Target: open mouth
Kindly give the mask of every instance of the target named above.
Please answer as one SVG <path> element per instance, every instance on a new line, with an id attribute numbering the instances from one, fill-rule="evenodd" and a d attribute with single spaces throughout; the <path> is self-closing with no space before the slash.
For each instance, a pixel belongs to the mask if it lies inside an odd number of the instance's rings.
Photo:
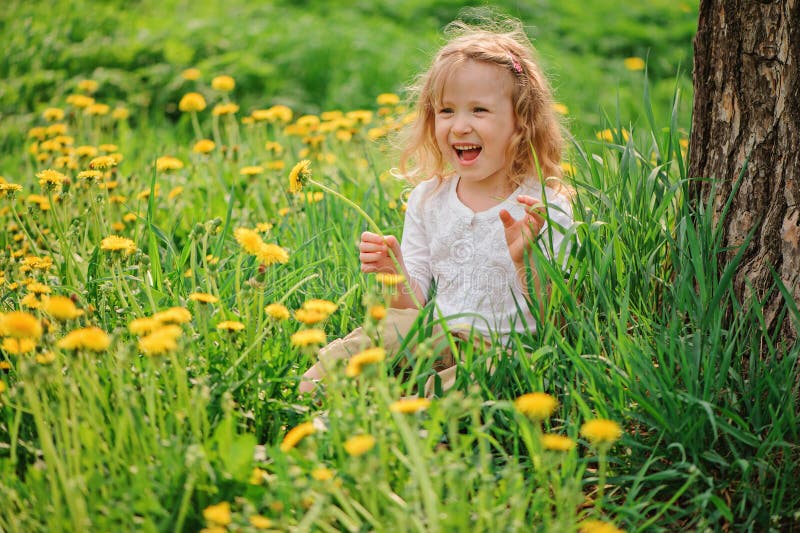
<path id="1" fill-rule="evenodd" d="M 470 162 L 475 160 L 478 156 L 482 150 L 482 147 L 477 145 L 460 145 L 458 146 L 452 146 L 455 150 L 459 160 L 463 162 Z"/>

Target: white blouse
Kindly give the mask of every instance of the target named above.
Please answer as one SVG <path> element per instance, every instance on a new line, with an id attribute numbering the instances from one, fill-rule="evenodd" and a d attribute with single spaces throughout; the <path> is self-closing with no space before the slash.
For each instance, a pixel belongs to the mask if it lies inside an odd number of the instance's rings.
<path id="1" fill-rule="evenodd" d="M 436 308 L 451 328 L 474 327 L 476 331 L 489 338 L 491 330 L 505 339 L 511 330 L 524 331 L 526 325 L 521 323 L 518 308 L 522 309 L 527 328 L 536 329 L 509 253 L 499 212 L 504 208 L 516 219 L 522 218 L 526 207 L 515 200 L 518 195 L 523 194 L 545 201 L 539 181 L 529 180 L 496 206 L 477 213 L 462 203 L 455 192 L 459 178 L 446 179 L 437 189 L 438 180 L 430 179 L 416 186 L 409 196 L 401 244 L 403 259 L 409 275 L 426 295 L 434 282 Z M 561 265 L 565 263 L 569 244 L 563 232 L 573 225 L 572 211 L 568 198 L 545 186 L 548 218 L 537 242 L 546 257 L 557 257 Z"/>

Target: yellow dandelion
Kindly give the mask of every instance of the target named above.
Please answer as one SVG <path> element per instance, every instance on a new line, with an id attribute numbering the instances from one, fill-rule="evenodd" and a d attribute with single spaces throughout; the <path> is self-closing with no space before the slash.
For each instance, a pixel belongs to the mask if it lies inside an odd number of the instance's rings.
<path id="1" fill-rule="evenodd" d="M 625 58 L 623 62 L 626 69 L 633 71 L 639 71 L 645 69 L 645 62 L 642 58 L 638 57 L 629 57 Z"/>
<path id="2" fill-rule="evenodd" d="M 209 304 L 218 302 L 219 298 L 211 294 L 207 293 L 194 292 L 190 294 L 188 298 L 193 301 Z"/>
<path id="3" fill-rule="evenodd" d="M 45 120 L 49 122 L 53 122 L 63 120 L 64 116 L 64 112 L 63 109 L 51 107 L 44 110 L 42 115 Z"/>
<path id="4" fill-rule="evenodd" d="M 306 437 L 314 433 L 315 431 L 313 423 L 309 421 L 310 422 L 304 422 L 293 428 L 286 434 L 280 446 L 280 450 L 283 452 L 287 452 L 295 447 Z"/>
<path id="5" fill-rule="evenodd" d="M 515 407 L 519 412 L 536 421 L 540 421 L 550 417 L 553 413 L 558 405 L 557 400 L 551 395 L 541 392 L 535 392 L 522 395 L 515 400 Z"/>
<path id="6" fill-rule="evenodd" d="M 248 519 L 251 526 L 257 529 L 268 529 L 272 527 L 272 521 L 267 517 L 260 515 L 251 515 Z"/>
<path id="7" fill-rule="evenodd" d="M 360 456 L 370 451 L 375 446 L 376 440 L 372 435 L 366 434 L 353 436 L 347 439 L 344 444 L 345 451 L 351 456 L 355 457 Z"/>
<path id="8" fill-rule="evenodd" d="M 92 180 L 99 181 L 103 179 L 103 173 L 98 170 L 86 170 L 78 173 L 77 178 L 85 180 Z"/>
<path id="9" fill-rule="evenodd" d="M 184 191 L 184 187 L 180 186 L 177 186 L 170 190 L 168 194 L 168 200 L 172 200 L 178 196 Z"/>
<path id="10" fill-rule="evenodd" d="M 67 181 L 67 177 L 63 174 L 53 169 L 48 169 L 40 172 L 35 175 L 39 178 L 39 182 L 41 186 L 59 187 L 65 182 Z"/>
<path id="11" fill-rule="evenodd" d="M 104 152 L 108 153 L 115 152 L 119 149 L 118 145 L 114 144 L 104 143 L 99 146 L 99 149 Z"/>
<path id="12" fill-rule="evenodd" d="M 36 347 L 36 341 L 30 338 L 18 338 L 11 337 L 3 339 L 1 347 L 6 353 L 12 355 L 22 355 L 34 351 Z"/>
<path id="13" fill-rule="evenodd" d="M 195 153 L 203 154 L 207 154 L 214 150 L 215 144 L 212 140 L 206 139 L 201 139 L 195 143 L 192 149 Z"/>
<path id="14" fill-rule="evenodd" d="M 84 314 L 84 312 L 77 307 L 71 298 L 64 296 L 52 296 L 44 300 L 42 308 L 45 312 L 57 320 L 62 321 L 72 320 Z"/>
<path id="15" fill-rule="evenodd" d="M 22 190 L 22 186 L 18 184 L 10 183 L 0 183 L 0 199 L 8 194 L 12 199 L 14 194 Z"/>
<path id="16" fill-rule="evenodd" d="M 345 375 L 348 377 L 356 377 L 360 375 L 365 365 L 375 364 L 384 361 L 386 356 L 385 350 L 381 346 L 367 349 L 352 356 L 348 361 L 345 371 Z"/>
<path id="17" fill-rule="evenodd" d="M 624 530 L 618 528 L 614 525 L 608 522 L 593 519 L 591 520 L 587 520 L 581 523 L 579 527 L 579 533 L 624 533 Z"/>
<path id="18" fill-rule="evenodd" d="M 278 209 L 278 215 L 282 217 L 284 217 L 285 216 L 291 212 L 291 208 L 289 207 L 283 207 Z"/>
<path id="19" fill-rule="evenodd" d="M 163 311 L 161 311 L 153 315 L 153 318 L 163 324 L 171 323 L 176 324 L 182 324 L 191 321 L 192 316 L 189 310 L 184 307 L 175 306 Z"/>
<path id="20" fill-rule="evenodd" d="M 249 482 L 252 485 L 261 485 L 264 483 L 267 472 L 264 470 L 257 467 L 254 467 L 250 477 Z"/>
<path id="21" fill-rule="evenodd" d="M 239 112 L 239 106 L 234 103 L 221 103 L 216 105 L 212 110 L 212 114 L 216 116 L 230 115 Z"/>
<path id="22" fill-rule="evenodd" d="M 232 522 L 230 503 L 225 501 L 209 506 L 202 511 L 203 518 L 209 523 L 219 526 L 226 526 Z"/>
<path id="23" fill-rule="evenodd" d="M 151 333 L 162 326 L 162 322 L 152 317 L 143 317 L 132 320 L 128 325 L 128 330 L 135 335 L 139 336 Z"/>
<path id="24" fill-rule="evenodd" d="M 546 449 L 553 451 L 568 451 L 574 448 L 576 445 L 575 441 L 565 436 L 554 434 L 546 434 L 541 437 L 542 446 Z"/>
<path id="25" fill-rule="evenodd" d="M 85 79 L 78 82 L 78 89 L 88 93 L 92 93 L 96 92 L 99 87 L 99 83 L 95 80 L 89 79 Z"/>
<path id="26" fill-rule="evenodd" d="M 372 122 L 373 116 L 372 111 L 364 110 L 354 110 L 346 113 L 346 117 L 352 120 L 357 124 L 362 124 L 366 125 Z"/>
<path id="27" fill-rule="evenodd" d="M 284 105 L 274 105 L 269 110 L 276 121 L 286 123 L 290 122 L 293 116 L 292 110 L 288 107 Z"/>
<path id="28" fill-rule="evenodd" d="M 387 310 L 385 306 L 380 304 L 370 306 L 368 313 L 370 318 L 376 321 L 383 320 L 387 314 Z"/>
<path id="29" fill-rule="evenodd" d="M 376 101 L 378 105 L 385 106 L 391 106 L 396 105 L 400 102 L 400 98 L 397 94 L 391 93 L 382 93 L 377 96 Z"/>
<path id="30" fill-rule="evenodd" d="M 89 163 L 90 169 L 97 170 L 105 170 L 113 167 L 117 165 L 117 161 L 113 156 L 109 155 L 104 155 L 93 158 Z"/>
<path id="31" fill-rule="evenodd" d="M 51 351 L 47 351 L 36 355 L 36 360 L 38 364 L 47 365 L 52 363 L 55 361 L 56 357 L 55 353 Z"/>
<path id="32" fill-rule="evenodd" d="M 144 354 L 149 356 L 160 355 L 177 350 L 178 346 L 176 341 L 182 336 L 182 331 L 179 326 L 172 324 L 168 324 L 158 328 L 148 335 L 141 337 L 138 342 L 138 347 Z"/>
<path id="33" fill-rule="evenodd" d="M 200 93 L 194 92 L 184 94 L 179 103 L 179 110 L 183 112 L 196 112 L 203 111 L 207 105 L 205 99 Z"/>
<path id="34" fill-rule="evenodd" d="M 312 478 L 318 481 L 327 481 L 333 479 L 335 473 L 330 469 L 323 467 L 319 467 L 312 470 L 311 473 Z"/>
<path id="35" fill-rule="evenodd" d="M 240 175 L 247 176 L 253 176 L 264 173 L 264 167 L 255 165 L 256 166 L 246 166 L 240 169 Z"/>
<path id="36" fill-rule="evenodd" d="M 88 115 L 101 116 L 107 115 L 110 111 L 110 106 L 106 104 L 98 103 L 93 103 L 85 108 L 84 113 Z"/>
<path id="37" fill-rule="evenodd" d="M 156 159 L 156 169 L 161 172 L 167 172 L 175 170 L 179 170 L 184 167 L 184 163 L 179 159 L 172 156 L 163 156 Z"/>
<path id="38" fill-rule="evenodd" d="M 320 299 L 311 299 L 303 303 L 302 308 L 308 310 L 321 312 L 327 314 L 331 314 L 338 309 L 338 305 L 328 300 Z"/>
<path id="39" fill-rule="evenodd" d="M 216 328 L 221 331 L 237 332 L 245 329 L 245 325 L 241 322 L 237 321 L 223 321 L 217 324 Z"/>
<path id="40" fill-rule="evenodd" d="M 259 252 L 260 248 L 265 244 L 257 231 L 243 227 L 234 229 L 234 238 L 244 251 L 252 255 L 254 255 Z"/>
<path id="41" fill-rule="evenodd" d="M 383 273 L 377 273 L 375 277 L 376 281 L 386 286 L 395 286 L 404 282 L 405 280 L 405 276 L 401 274 Z"/>
<path id="42" fill-rule="evenodd" d="M 596 419 L 585 422 L 581 427 L 580 434 L 593 444 L 610 444 L 618 440 L 622 434 L 622 430 L 618 423 L 614 421 L 606 419 Z"/>
<path id="43" fill-rule="evenodd" d="M 277 263 L 284 264 L 288 262 L 289 258 L 288 252 L 283 248 L 277 245 L 268 243 L 263 243 L 256 252 L 255 256 L 259 262 L 267 266 Z"/>
<path id="44" fill-rule="evenodd" d="M 101 240 L 101 249 L 106 251 L 123 253 L 126 255 L 132 255 L 137 249 L 135 243 L 130 239 L 115 235 L 111 235 Z"/>
<path id="45" fill-rule="evenodd" d="M 310 161 L 306 159 L 307 160 L 302 160 L 295 165 L 290 172 L 289 179 L 289 191 L 293 193 L 301 192 L 304 186 L 311 177 Z"/>
<path id="46" fill-rule="evenodd" d="M 57 347 L 68 350 L 79 350 L 83 349 L 98 352 L 104 351 L 111 345 L 111 338 L 106 332 L 97 327 L 87 327 L 74 330 L 69 333 L 57 343 Z"/>
<path id="47" fill-rule="evenodd" d="M 48 286 L 37 281 L 32 281 L 34 282 L 28 283 L 27 288 L 29 292 L 39 295 L 48 294 L 52 293 L 52 289 Z"/>
<path id="48" fill-rule="evenodd" d="M 284 152 L 284 147 L 278 142 L 274 141 L 267 141 L 264 146 L 265 150 L 276 155 L 280 155 Z"/>
<path id="49" fill-rule="evenodd" d="M 225 75 L 220 75 L 222 76 L 217 76 L 212 79 L 211 84 L 212 88 L 219 91 L 225 92 L 229 92 L 235 88 L 235 80 L 231 76 Z"/>
<path id="50" fill-rule="evenodd" d="M 79 94 L 71 94 L 66 98 L 66 102 L 71 105 L 77 108 L 82 109 L 87 107 L 91 105 L 95 102 L 94 98 L 85 95 Z"/>
<path id="51" fill-rule="evenodd" d="M 40 321 L 32 314 L 22 311 L 14 311 L 0 315 L 0 336 L 4 336 L 18 338 L 30 338 L 37 339 L 41 337 L 43 329 Z"/>
<path id="52" fill-rule="evenodd" d="M 313 345 L 320 345 L 325 343 L 326 339 L 326 334 L 321 329 L 304 329 L 293 334 L 290 339 L 292 345 L 300 347 L 305 347 Z"/>
<path id="53" fill-rule="evenodd" d="M 403 399 L 393 402 L 389 407 L 390 411 L 403 414 L 412 414 L 427 409 L 430 404 L 430 400 L 426 398 L 406 398 L 408 399 Z"/>
<path id="54" fill-rule="evenodd" d="M 182 71 L 181 76 L 185 79 L 189 81 L 194 81 L 198 80 L 201 76 L 201 72 L 199 69 L 192 67 L 193 68 L 188 68 Z"/>
<path id="55" fill-rule="evenodd" d="M 290 317 L 290 313 L 288 309 L 283 305 L 279 303 L 274 303 L 266 306 L 265 311 L 270 317 L 276 320 L 285 320 Z"/>
<path id="56" fill-rule="evenodd" d="M 553 109 L 559 114 L 564 115 L 568 115 L 569 111 L 567 106 L 561 103 L 554 103 L 553 105 Z"/>
<path id="57" fill-rule="evenodd" d="M 112 112 L 112 118 L 119 121 L 126 120 L 130 116 L 130 112 L 127 108 L 123 107 L 116 107 Z"/>
<path id="58" fill-rule="evenodd" d="M 300 322 L 307 325 L 311 325 L 316 324 L 323 321 L 329 317 L 329 314 L 321 312 L 314 310 L 303 309 L 299 309 L 295 311 L 295 319 Z"/>

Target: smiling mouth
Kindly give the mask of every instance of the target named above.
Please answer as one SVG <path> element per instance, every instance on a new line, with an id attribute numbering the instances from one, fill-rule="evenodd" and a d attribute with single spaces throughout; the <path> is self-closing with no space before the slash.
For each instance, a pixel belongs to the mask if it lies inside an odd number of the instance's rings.
<path id="1" fill-rule="evenodd" d="M 457 146 L 453 146 L 459 160 L 463 162 L 470 162 L 475 160 L 478 156 L 482 150 L 482 147 L 477 145 L 461 145 Z"/>

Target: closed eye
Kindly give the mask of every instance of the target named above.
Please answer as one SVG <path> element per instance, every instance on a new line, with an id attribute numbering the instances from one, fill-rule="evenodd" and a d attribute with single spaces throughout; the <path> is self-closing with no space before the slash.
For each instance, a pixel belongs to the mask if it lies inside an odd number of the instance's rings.
<path id="1" fill-rule="evenodd" d="M 484 112 L 488 112 L 488 109 L 481 107 L 475 107 L 473 110 L 473 112 L 477 113 Z"/>
<path id="2" fill-rule="evenodd" d="M 440 114 L 449 114 L 453 113 L 453 112 L 452 108 L 442 108 L 437 112 Z"/>

